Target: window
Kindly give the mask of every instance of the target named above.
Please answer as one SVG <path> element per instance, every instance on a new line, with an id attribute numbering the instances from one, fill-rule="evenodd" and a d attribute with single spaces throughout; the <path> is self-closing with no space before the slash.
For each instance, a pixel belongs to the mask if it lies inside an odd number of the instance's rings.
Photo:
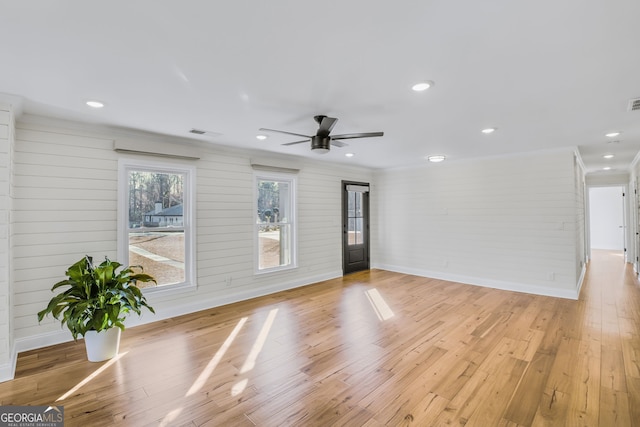
<path id="1" fill-rule="evenodd" d="M 144 284 L 148 289 L 194 286 L 194 202 L 195 168 L 186 166 L 151 162 L 139 162 L 122 159 L 119 166 L 119 248 L 118 261 L 125 265 L 142 266 L 145 272 L 155 277 L 157 281 L 157 286 L 152 283 Z"/>
<path id="2" fill-rule="evenodd" d="M 255 176 L 256 204 L 256 233 L 257 273 L 281 270 L 296 267 L 295 187 L 296 181 L 294 176 L 283 174 L 259 174 Z"/>

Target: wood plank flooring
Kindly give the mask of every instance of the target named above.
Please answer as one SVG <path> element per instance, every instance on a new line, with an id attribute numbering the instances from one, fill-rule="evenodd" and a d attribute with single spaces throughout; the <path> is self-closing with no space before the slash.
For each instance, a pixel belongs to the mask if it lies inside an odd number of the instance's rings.
<path id="1" fill-rule="evenodd" d="M 502 291 L 376 270 L 354 274 L 334 280 L 126 330 L 118 358 L 104 363 L 87 363 L 82 341 L 20 354 L 15 380 L 0 384 L 1 405 L 64 405 L 66 426 L 344 426 L 640 426 L 640 285 L 620 254 L 595 250 L 579 301 L 574 301 Z"/>

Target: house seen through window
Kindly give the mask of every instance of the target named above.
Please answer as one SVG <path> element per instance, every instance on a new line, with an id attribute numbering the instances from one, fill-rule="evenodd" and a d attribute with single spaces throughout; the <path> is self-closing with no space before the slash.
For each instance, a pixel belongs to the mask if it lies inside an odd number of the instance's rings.
<path id="1" fill-rule="evenodd" d="M 191 227 L 189 215 L 190 207 L 189 192 L 187 188 L 189 184 L 189 171 L 165 170 L 161 168 L 143 168 L 132 165 L 126 168 L 126 238 L 126 250 L 122 250 L 127 257 L 126 264 L 132 266 L 142 266 L 144 272 L 156 277 L 158 287 L 181 284 L 187 284 L 190 280 L 190 262 L 191 252 L 189 247 Z M 154 283 L 140 284 L 140 287 L 156 287 Z"/>

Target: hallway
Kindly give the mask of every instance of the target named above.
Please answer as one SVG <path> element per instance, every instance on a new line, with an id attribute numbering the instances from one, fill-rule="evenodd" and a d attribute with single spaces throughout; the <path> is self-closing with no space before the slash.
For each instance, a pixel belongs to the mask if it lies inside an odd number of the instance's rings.
<path id="1" fill-rule="evenodd" d="M 618 425 L 640 425 L 640 286 L 633 271 L 632 265 L 624 262 L 624 255 L 622 251 L 594 250 L 577 307 L 578 319 L 582 319 L 582 324 L 577 326 L 575 333 L 567 336 L 582 341 L 577 348 L 579 352 L 575 362 L 580 366 L 581 380 L 573 385 L 577 395 L 587 410 L 590 404 L 600 407 L 599 426 Z"/>

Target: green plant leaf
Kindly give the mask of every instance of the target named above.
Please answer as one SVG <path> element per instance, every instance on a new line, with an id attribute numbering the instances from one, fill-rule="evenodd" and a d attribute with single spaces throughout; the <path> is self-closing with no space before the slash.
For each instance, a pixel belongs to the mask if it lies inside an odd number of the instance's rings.
<path id="1" fill-rule="evenodd" d="M 148 304 L 144 295 L 135 285 L 137 281 L 158 283 L 152 276 L 141 273 L 135 274 L 131 268 L 124 268 L 118 274 L 117 270 L 123 265 L 107 258 L 98 266 L 94 265 L 91 257 L 87 255 L 69 267 L 66 272 L 67 278 L 54 284 L 52 288 L 52 292 L 64 286 L 69 288 L 54 296 L 49 302 L 46 308 L 37 313 L 38 321 L 42 321 L 46 315 L 50 314 L 70 330 L 74 339 L 84 335 L 89 329 L 99 331 L 114 327 L 118 327 L 124 330 L 124 319 L 127 313 L 131 311 L 141 315 L 141 308 L 145 307 L 155 314 L 154 309 Z"/>

